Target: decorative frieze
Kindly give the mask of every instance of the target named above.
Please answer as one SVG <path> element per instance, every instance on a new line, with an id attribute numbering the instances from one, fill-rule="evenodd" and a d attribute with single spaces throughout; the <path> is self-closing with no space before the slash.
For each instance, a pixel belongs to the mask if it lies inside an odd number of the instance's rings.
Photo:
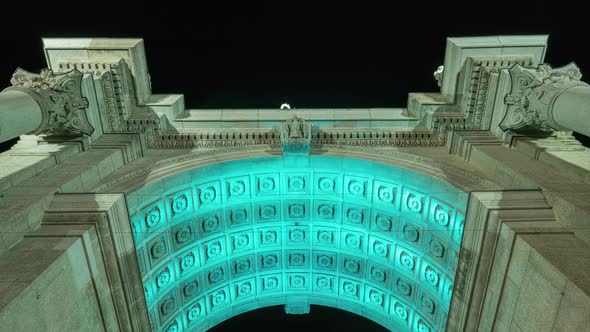
<path id="1" fill-rule="evenodd" d="M 109 71 L 104 71 L 99 74 L 99 77 L 102 83 L 102 89 L 104 101 L 104 107 L 103 112 L 106 113 L 106 123 L 102 124 L 109 126 L 104 129 L 110 129 L 111 131 L 121 126 L 121 121 L 116 101 L 115 90 L 112 73 Z"/>
<path id="2" fill-rule="evenodd" d="M 279 133 L 275 130 L 271 129 L 248 129 L 229 128 L 225 129 L 207 129 L 199 132 L 189 133 L 180 133 L 163 130 L 151 132 L 154 136 L 154 141 L 147 146 L 151 148 L 201 148 L 205 149 L 214 148 L 223 148 L 241 146 L 259 145 L 264 144 L 274 146 L 278 146 L 280 143 Z M 147 132 L 147 128 L 143 128 L 144 132 Z"/>
<path id="3" fill-rule="evenodd" d="M 431 115 L 432 119 L 431 124 L 431 130 L 437 134 L 437 140 L 440 145 L 445 145 L 449 131 L 472 130 L 475 126 L 469 122 L 463 113 L 459 112 L 436 112 Z"/>
<path id="4" fill-rule="evenodd" d="M 442 144 L 437 140 L 437 135 L 433 134 L 431 130 L 426 129 L 410 131 L 396 130 L 392 130 L 392 128 L 326 128 L 317 130 L 312 133 L 312 146 L 319 148 L 324 145 L 372 146 L 437 146 Z"/>
<path id="5" fill-rule="evenodd" d="M 13 75 L 11 82 L 13 86 L 7 89 L 21 91 L 27 93 L 33 97 L 40 106 L 43 114 L 42 122 L 35 134 L 44 134 L 68 136 L 71 135 L 91 135 L 94 130 L 88 120 L 85 110 L 88 106 L 88 100 L 81 93 L 81 87 L 82 73 L 75 69 L 62 73 L 55 73 L 51 70 L 45 69 L 39 74 L 32 73 L 22 69 L 18 68 Z"/>
<path id="6" fill-rule="evenodd" d="M 472 127 L 466 123 L 463 116 L 437 116 L 434 121 L 436 130 L 428 129 L 409 131 L 392 130 L 388 128 L 335 128 L 314 130 L 309 138 L 310 148 L 319 149 L 325 146 L 365 146 L 370 147 L 441 146 L 445 145 L 448 130 L 468 130 Z M 273 129 L 240 129 L 236 128 L 220 129 L 208 129 L 195 133 L 184 133 L 170 132 L 158 129 L 157 120 L 137 120 L 131 119 L 126 121 L 130 126 L 119 132 L 139 132 L 145 135 L 149 148 L 223 148 L 241 146 L 268 145 L 274 148 L 282 148 L 280 133 Z"/>
<path id="7" fill-rule="evenodd" d="M 149 118 L 145 119 L 129 119 L 124 122 L 127 124 L 117 129 L 115 132 L 120 133 L 139 133 L 146 146 L 151 148 L 155 146 L 155 142 L 156 132 L 160 122 L 158 118 Z"/>

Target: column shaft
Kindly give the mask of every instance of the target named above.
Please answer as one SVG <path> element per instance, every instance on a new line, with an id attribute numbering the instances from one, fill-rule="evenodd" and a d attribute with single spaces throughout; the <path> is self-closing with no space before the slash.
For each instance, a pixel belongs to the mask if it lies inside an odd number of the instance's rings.
<path id="1" fill-rule="evenodd" d="M 555 122 L 559 125 L 587 136 L 590 136 L 590 86 L 585 85 L 571 87 L 559 95 L 555 101 L 552 110 L 552 115 Z"/>
<path id="2" fill-rule="evenodd" d="M 43 115 L 41 108 L 32 96 L 24 92 L 13 90 L 0 92 L 0 143 L 14 138 L 19 136 L 33 132 L 38 129 L 42 122 Z"/>

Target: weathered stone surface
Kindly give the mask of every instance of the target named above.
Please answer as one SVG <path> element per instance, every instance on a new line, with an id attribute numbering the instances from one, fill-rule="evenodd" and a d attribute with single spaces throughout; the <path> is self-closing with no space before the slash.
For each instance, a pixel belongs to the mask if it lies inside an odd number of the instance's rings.
<path id="1" fill-rule="evenodd" d="M 20 293 L 15 298 L 9 293 L 2 293 L 2 301 L 4 305 L 0 311 L 0 325 L 7 330 L 15 331 L 38 330 L 54 331 L 75 330 L 102 331 L 104 327 L 98 308 L 97 299 L 81 241 L 75 238 L 60 238 L 56 239 L 29 239 L 22 241 L 19 245 L 0 257 L 0 278 L 5 287 L 11 286 Z M 23 260 L 29 264 L 22 264 Z"/>
<path id="2" fill-rule="evenodd" d="M 89 121 L 102 127 L 90 137 L 78 138 L 24 136 L 12 150 L 0 154 L 0 294 L 0 325 L 16 330 L 148 330 L 149 323 L 161 329 L 206 329 L 235 315 L 269 305 L 284 305 L 292 313 L 306 312 L 310 303 L 347 309 L 396 330 L 501 331 L 583 330 L 588 324 L 589 282 L 590 156 L 568 132 L 548 133 L 545 137 L 503 131 L 499 126 L 507 107 L 504 97 L 511 90 L 510 69 L 516 63 L 533 71 L 543 60 L 547 36 L 499 37 L 449 38 L 441 92 L 410 94 L 408 108 L 185 110 L 183 95 L 151 95 L 142 41 L 137 39 L 44 39 L 48 63 L 55 72 L 82 71 L 82 97 L 88 98 Z M 194 298 L 180 259 L 194 245 L 201 246 L 196 257 L 203 272 L 195 281 L 203 287 Z M 207 235 L 213 224 L 200 221 L 208 199 L 222 205 L 221 230 Z M 281 202 L 275 210 L 288 221 L 275 224 L 261 220 L 262 202 L 270 196 Z M 350 224 L 345 208 L 355 205 L 370 209 L 361 225 Z M 237 276 L 248 264 L 220 259 L 226 257 L 249 258 L 257 273 L 250 278 Z M 169 267 L 172 292 L 158 286 L 158 274 Z M 276 249 L 279 270 L 266 269 L 263 257 Z M 290 140 L 303 141 L 304 155 L 289 157 Z M 332 258 L 337 274 L 329 274 L 330 256 L 319 256 L 333 249 L 346 251 Z M 264 232 L 275 229 L 279 243 L 266 247 Z M 276 196 L 261 195 L 260 190 L 286 189 Z M 156 221 L 166 220 L 159 232 L 148 229 Z M 382 283 L 375 267 L 391 272 Z M 297 119 L 281 131 L 279 125 L 295 115 Z M 248 218 L 233 210 L 238 205 L 246 207 Z M 375 218 L 378 213 L 393 213 L 392 219 Z M 296 252 L 282 250 L 298 240 Z M 164 238 L 165 258 L 156 244 Z M 357 235 L 360 243 L 356 246 L 346 235 Z M 224 270 L 217 284 L 214 268 Z M 319 243 L 332 239 L 335 248 Z M 336 197 L 342 198 L 333 206 L 328 205 Z M 405 277 L 406 287 L 396 278 Z"/>

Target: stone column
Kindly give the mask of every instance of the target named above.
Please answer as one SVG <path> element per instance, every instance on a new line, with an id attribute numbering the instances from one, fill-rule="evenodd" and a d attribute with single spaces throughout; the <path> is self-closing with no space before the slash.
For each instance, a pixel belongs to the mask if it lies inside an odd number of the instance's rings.
<path id="1" fill-rule="evenodd" d="M 85 109 L 88 105 L 88 101 L 81 94 L 81 87 L 82 73 L 76 70 L 64 73 L 54 73 L 50 70 L 44 70 L 39 74 L 34 74 L 18 68 L 13 75 L 11 82 L 13 86 L 6 89 L 0 93 L 0 143 L 23 134 L 43 134 L 65 136 L 80 135 L 84 134 L 89 135 L 94 131 L 86 116 Z"/>
<path id="2" fill-rule="evenodd" d="M 34 133 L 40 126 L 42 122 L 43 116 L 41 107 L 32 96 L 24 92 L 16 90 L 0 91 L 0 143 L 14 138 L 24 134 Z"/>
<path id="3" fill-rule="evenodd" d="M 590 84 L 580 81 L 581 75 L 579 68 L 572 63 L 566 66 L 554 69 L 545 64 L 541 65 L 536 69 L 528 69 L 518 65 L 513 66 L 509 71 L 512 83 L 511 92 L 505 98 L 505 102 L 508 106 L 506 114 L 499 126 L 504 130 L 538 130 L 549 131 L 554 130 L 579 132 L 590 137 Z"/>
<path id="4" fill-rule="evenodd" d="M 552 113 L 554 121 L 559 125 L 587 136 L 590 136 L 590 85 L 580 85 L 571 87 L 557 97 L 553 105 Z"/>

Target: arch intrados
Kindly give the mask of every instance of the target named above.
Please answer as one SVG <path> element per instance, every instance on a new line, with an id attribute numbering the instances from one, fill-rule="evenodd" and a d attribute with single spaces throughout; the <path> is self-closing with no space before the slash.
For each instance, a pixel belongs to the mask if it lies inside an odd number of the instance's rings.
<path id="1" fill-rule="evenodd" d="M 155 200 L 161 202 L 157 204 L 162 204 L 169 198 L 170 194 L 174 192 L 178 192 L 178 188 L 174 188 L 175 183 L 186 183 L 186 177 L 184 182 L 182 181 L 183 177 L 183 172 L 179 171 L 176 171 L 169 174 L 176 174 L 164 177 L 160 177 L 157 181 L 156 177 L 147 185 L 138 190 L 133 192 L 128 195 L 128 201 L 130 209 L 130 213 L 132 217 L 132 222 L 136 224 L 141 223 L 141 219 L 145 219 L 149 213 L 145 212 L 154 207 L 153 202 L 151 203 L 151 199 L 161 196 Z M 441 328 L 445 321 L 444 315 L 438 313 L 438 311 L 431 316 L 430 320 L 424 315 L 420 312 L 420 305 L 424 306 L 424 303 L 415 303 L 413 308 L 415 309 L 415 314 L 408 315 L 412 317 L 418 317 L 412 321 L 408 323 L 408 329 L 413 328 L 417 328 L 417 324 L 420 322 L 425 323 L 422 325 L 429 326 L 433 330 L 439 328 Z M 380 170 L 382 174 L 387 169 L 391 170 L 395 168 L 395 167 L 388 165 L 382 164 L 378 164 L 373 161 L 346 159 L 340 158 L 344 164 L 349 163 L 346 165 L 350 166 L 355 164 L 361 167 L 356 169 L 349 167 L 347 171 L 341 174 L 339 181 L 345 181 L 341 182 L 344 187 L 346 184 L 346 177 L 355 176 L 359 174 L 357 171 L 362 168 L 363 165 L 370 165 L 369 164 L 373 166 L 373 171 Z M 196 176 L 190 178 L 191 183 L 195 184 L 192 179 L 201 178 L 202 173 L 216 169 L 222 169 L 227 173 L 225 174 L 228 178 L 227 172 L 232 170 L 232 166 L 234 170 L 239 168 L 240 164 L 244 162 L 244 160 L 234 160 L 229 162 L 213 163 L 207 165 L 199 168 L 189 168 L 188 172 L 194 172 Z M 172 321 L 177 320 L 179 324 L 187 324 L 187 318 L 189 308 L 185 308 L 185 304 L 194 304 L 197 302 L 181 302 L 178 298 L 178 306 L 179 308 L 177 318 L 172 319 L 169 314 L 165 315 L 165 320 L 163 317 L 161 321 L 156 317 L 157 322 L 155 323 L 161 328 L 165 328 L 167 324 L 171 324 Z M 155 289 L 157 288 L 157 277 L 153 277 L 158 273 L 161 273 L 162 266 L 161 260 L 156 260 L 152 263 L 150 258 L 140 257 L 140 261 L 141 261 L 154 268 L 154 272 L 148 267 L 149 272 L 144 268 L 143 274 L 146 284 L 152 283 L 152 288 Z M 420 291 L 420 288 L 418 286 L 414 286 L 415 292 L 403 302 L 403 300 L 399 303 L 403 303 L 407 304 L 412 301 L 420 301 L 419 296 L 423 301 L 424 296 L 428 295 L 432 300 L 433 296 L 429 296 L 435 294 L 434 296 L 442 294 L 442 290 L 443 286 L 441 281 L 441 287 L 428 291 Z M 261 161 L 263 163 L 269 161 L 273 161 L 283 163 L 274 165 L 274 166 L 279 168 L 286 172 L 290 172 L 296 170 L 301 170 L 301 168 L 281 168 L 285 166 L 283 157 L 278 157 L 274 156 L 276 157 L 272 157 L 253 159 L 248 159 L 251 161 L 255 161 L 253 165 L 260 165 Z M 396 291 L 393 287 L 391 283 L 386 286 L 381 288 L 377 287 L 373 284 L 369 286 L 366 285 L 362 287 L 372 287 L 378 291 L 385 291 L 381 294 L 388 299 L 386 299 L 390 305 L 394 305 L 394 303 L 397 303 L 395 299 L 394 292 Z M 153 252 L 153 248 L 148 250 L 148 246 L 152 245 L 156 242 L 158 242 L 154 240 L 157 239 L 152 235 L 147 235 L 146 237 L 136 243 L 138 247 L 138 252 L 143 250 L 143 255 L 146 256 Z M 162 314 L 161 310 L 156 309 L 161 308 L 163 299 L 166 295 L 161 295 L 165 293 L 159 293 L 153 299 L 154 303 L 150 303 L 149 296 L 148 297 L 148 309 L 149 307 L 153 316 L 155 311 L 157 314 Z M 382 318 L 378 318 L 380 314 L 377 312 L 372 319 L 378 323 L 387 327 L 390 328 L 394 325 L 394 319 L 388 319 L 387 316 L 391 314 L 391 310 L 383 308 L 382 310 L 390 310 L 384 314 Z M 199 282 L 205 285 L 208 283 L 207 279 L 211 272 L 211 268 L 215 267 L 217 265 L 204 263 L 200 270 L 201 275 L 198 277 L 200 278 Z M 202 302 L 205 308 L 208 306 L 212 307 L 211 300 L 213 295 L 210 293 L 206 293 L 209 291 L 214 291 L 226 286 L 221 286 L 217 285 L 210 287 L 207 286 L 207 290 L 200 293 L 200 295 L 203 295 L 202 299 L 210 302 Z M 399 169 L 397 170 L 401 170 L 404 175 L 408 178 L 408 175 L 413 175 L 409 177 L 412 178 L 412 185 L 416 186 L 419 184 L 420 180 L 424 181 L 430 179 L 422 175 L 417 175 L 414 171 Z M 201 236 L 201 230 L 197 230 L 198 225 L 196 227 L 193 223 L 195 238 L 198 234 L 200 243 L 194 246 L 202 246 L 201 250 L 202 249 L 206 248 L 207 245 L 211 245 L 211 243 L 208 239 L 210 238 L 206 236 Z M 173 257 L 175 258 L 170 258 L 170 263 L 169 267 L 171 274 L 178 273 L 179 266 L 178 265 L 178 257 Z M 174 236 L 173 232 L 177 232 L 179 228 L 170 227 L 166 229 L 168 241 L 174 241 Z M 367 308 L 366 298 L 361 298 L 359 297 L 357 305 L 359 304 L 366 310 L 363 312 L 372 312 L 370 307 Z M 403 198 L 405 187 L 410 188 L 410 186 L 404 184 L 399 187 L 400 192 L 397 194 L 401 194 L 399 204 L 403 204 L 400 202 L 410 196 Z M 165 207 L 164 205 L 160 205 L 161 211 L 167 214 L 166 218 L 170 218 L 172 216 L 167 213 L 172 213 L 169 207 Z M 450 288 L 447 288 L 447 293 L 448 299 L 445 300 L 444 309 L 443 311 L 447 311 L 450 300 Z M 165 243 L 165 246 L 169 247 L 171 257 L 172 256 L 178 254 L 175 252 L 171 252 L 175 250 L 173 243 Z M 417 271 L 414 275 L 416 276 L 416 281 L 420 278 L 425 278 L 425 270 L 421 271 Z M 458 210 L 456 208 L 454 214 L 459 215 L 464 215 L 465 204 L 466 202 L 465 200 L 463 203 L 462 209 Z M 142 190 L 151 192 L 145 196 L 142 201 L 137 197 L 142 196 L 136 194 Z M 234 233 L 230 231 L 230 232 L 224 235 L 228 237 L 224 245 L 229 246 L 231 240 L 230 238 Z M 227 258 L 226 273 L 229 277 L 230 274 L 229 269 L 231 269 L 230 260 L 233 258 Z M 371 253 L 365 251 L 365 255 L 367 258 L 366 262 L 361 262 L 361 264 L 369 264 L 370 260 Z M 235 205 L 240 203 L 236 203 L 233 205 L 231 204 L 225 205 L 218 210 L 228 209 L 231 210 Z M 197 185 L 191 189 L 191 195 L 198 195 L 198 189 L 198 185 Z M 454 271 L 453 275 L 449 275 L 445 282 L 445 286 L 454 279 Z M 178 281 L 182 280 L 186 281 L 184 277 L 180 276 L 173 276 L 169 277 Z M 310 279 L 306 282 L 310 283 L 313 282 L 313 278 L 314 268 L 312 268 L 310 272 Z M 459 243 L 454 244 L 450 244 L 456 249 L 456 255 L 458 260 Z M 368 239 L 374 235 L 370 229 L 371 228 L 367 228 L 368 233 L 366 241 L 370 241 Z M 364 276 L 359 276 L 358 280 L 350 277 L 350 276 L 343 276 L 345 277 L 353 281 L 360 281 Z M 378 181 L 377 176 L 379 175 L 371 174 L 371 181 Z M 394 241 L 388 244 L 392 246 L 390 248 L 401 246 Z M 394 263 L 395 257 L 394 251 L 391 251 L 391 257 L 390 262 Z M 430 191 L 428 199 L 424 195 L 424 202 L 425 204 L 427 199 L 430 203 L 432 196 Z M 182 296 L 180 288 L 179 287 L 175 294 L 180 297 Z M 238 178 L 243 175 L 232 173 L 233 178 Z M 230 298 L 235 295 L 230 295 L 231 291 L 228 287 L 227 297 Z M 185 247 L 182 247 L 185 249 L 180 250 L 181 254 L 186 254 L 187 251 Z M 311 157 L 312 162 L 316 158 L 325 161 L 322 157 Z M 256 283 L 261 283 L 265 280 L 259 279 L 254 279 Z M 313 170 L 317 169 L 317 167 L 314 168 L 313 165 L 309 165 L 308 169 Z M 259 277 L 260 271 L 254 269 L 257 278 Z M 253 184 L 254 178 L 252 178 L 245 182 Z M 418 264 L 422 264 L 423 262 L 427 262 L 429 258 L 425 258 Z M 423 231 L 425 235 L 427 231 L 429 231 L 426 227 L 421 230 Z M 210 175 L 210 178 L 215 178 L 221 175 Z M 437 184 L 438 185 L 442 184 L 444 188 L 444 185 L 440 181 L 436 180 Z M 313 259 L 313 255 L 314 254 L 310 253 L 309 260 Z M 449 247 L 445 250 L 450 253 L 452 249 Z M 427 265 L 430 264 L 433 268 L 436 265 L 429 263 L 423 263 Z M 336 277 L 343 278 L 342 272 Z M 415 253 L 420 251 L 413 247 L 412 247 Z M 371 238 L 371 243 L 376 244 L 375 240 Z M 281 250 L 285 251 L 286 247 L 282 245 Z M 453 204 L 458 204 L 458 200 L 456 198 Z M 445 200 L 439 201 L 448 203 L 449 199 Z M 261 252 L 258 247 L 253 250 L 258 250 L 257 253 Z M 336 259 L 341 263 L 341 258 L 337 257 Z M 286 298 L 283 302 L 278 304 L 286 304 Z M 369 173 L 366 168 L 364 170 L 365 174 Z M 420 252 L 419 255 L 425 255 L 425 252 Z M 352 232 L 349 227 L 345 230 Z M 328 168 L 324 168 L 324 170 L 329 169 L 335 169 L 329 167 Z M 223 215 L 226 215 L 227 211 L 223 211 Z M 284 220 L 281 220 L 280 224 L 284 224 Z M 230 283 L 228 280 L 227 286 L 230 287 Z M 425 249 L 426 244 L 421 244 Z M 441 303 L 436 303 L 437 308 Z M 287 181 L 287 178 L 283 178 L 283 181 Z M 154 188 L 160 188 L 159 192 Z M 230 226 L 228 224 L 227 229 L 230 230 Z M 182 165 L 181 168 L 188 166 L 186 165 Z M 372 193 L 371 196 L 373 197 L 376 193 Z M 425 213 L 429 213 L 433 212 L 429 210 L 430 212 L 425 211 Z M 343 232 L 342 228 L 337 231 Z M 241 231 L 248 231 L 245 229 L 241 229 Z M 157 293 L 156 291 L 153 291 L 153 295 Z M 258 294 L 257 297 L 260 298 L 261 294 Z M 309 221 L 310 224 L 313 224 L 313 221 Z M 248 230 L 253 231 L 254 227 Z M 373 212 L 371 212 L 371 216 L 374 216 Z M 253 235 L 252 240 L 253 240 L 256 235 Z M 450 235 L 449 239 L 451 239 L 453 235 Z M 366 245 L 364 250 L 368 250 Z M 340 286 L 344 285 L 341 282 L 339 285 Z M 186 318 L 178 318 L 179 317 L 183 317 L 182 314 Z M 218 187 L 220 191 L 221 193 L 221 187 Z M 461 197 L 467 197 L 465 194 Z M 281 227 L 287 227 L 285 224 Z M 423 279 L 420 279 L 420 282 L 423 282 Z M 420 293 L 417 295 L 412 295 L 416 293 Z M 309 180 L 313 177 L 310 175 Z M 397 182 L 400 178 L 398 175 Z M 445 188 L 449 189 L 450 185 Z M 253 262 L 251 264 L 259 264 Z M 213 319 L 216 317 L 211 317 L 209 318 Z M 184 171 L 184 175 L 187 172 L 187 171 Z M 316 179 L 314 174 L 313 179 Z M 311 204 L 308 208 L 311 209 Z M 340 221 L 341 225 L 344 222 Z M 179 283 L 178 287 L 182 286 Z M 184 283 L 183 287 L 187 286 Z M 414 177 L 420 178 L 418 180 Z M 168 200 L 169 203 L 173 201 Z M 444 260 L 445 264 L 448 262 Z M 173 272 L 174 268 L 177 270 Z M 422 189 L 424 192 L 424 188 L 419 188 Z M 152 204 L 151 207 L 147 206 Z M 280 233 L 283 234 L 284 230 Z M 200 257 L 205 259 L 204 256 Z M 237 285 L 233 284 L 232 287 Z M 197 191 L 193 191 L 193 189 L 197 190 Z M 227 250 L 229 253 L 229 247 Z M 338 253 L 342 255 L 342 252 Z M 287 279 L 283 279 L 284 282 Z M 257 285 L 256 287 L 262 287 Z M 321 304 L 320 302 L 315 304 Z M 344 167 L 342 165 L 342 170 Z M 281 277 L 282 275 L 283 271 L 281 273 Z M 344 195 L 344 192 L 341 193 Z M 399 254 L 397 257 L 399 258 Z M 206 269 L 210 269 L 206 271 Z M 408 310 L 410 309 L 408 306 Z M 429 307 L 428 305 L 425 306 Z M 448 207 L 450 206 L 446 205 Z"/>

